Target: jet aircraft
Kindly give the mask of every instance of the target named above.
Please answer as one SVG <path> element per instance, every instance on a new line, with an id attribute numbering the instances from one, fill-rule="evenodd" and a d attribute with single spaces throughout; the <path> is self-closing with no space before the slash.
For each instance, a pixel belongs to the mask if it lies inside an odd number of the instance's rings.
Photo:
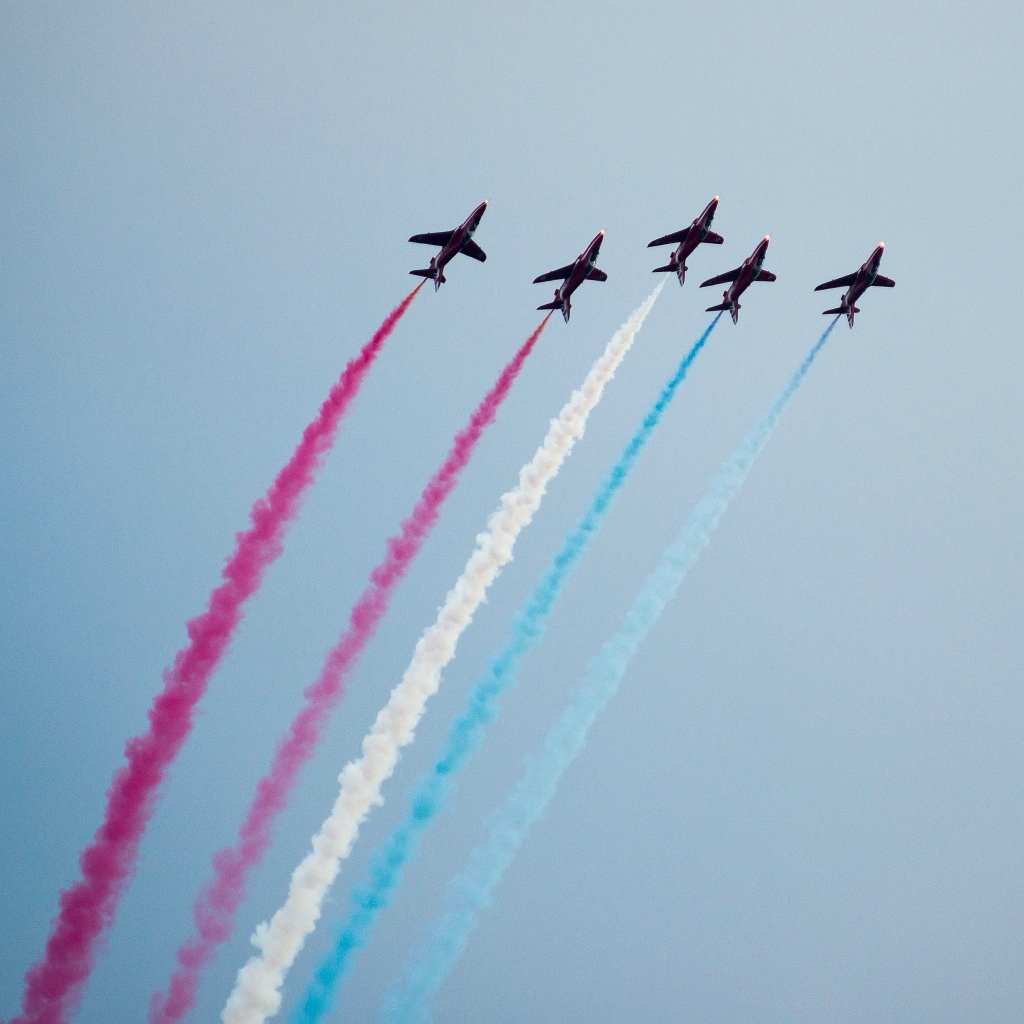
<path id="1" fill-rule="evenodd" d="M 481 262 L 486 261 L 486 253 L 471 239 L 474 234 L 487 207 L 489 201 L 483 201 L 460 226 L 451 231 L 435 232 L 413 235 L 409 242 L 440 246 L 441 250 L 436 256 L 432 257 L 428 269 L 411 270 L 409 274 L 435 280 L 435 292 L 446 279 L 443 272 L 445 266 L 460 252 Z"/>
<path id="2" fill-rule="evenodd" d="M 681 287 L 684 282 L 687 257 L 694 252 L 700 243 L 721 244 L 723 237 L 709 230 L 719 202 L 720 197 L 716 196 L 690 226 L 674 233 L 665 235 L 649 243 L 648 247 L 652 247 L 679 242 L 677 249 L 670 255 L 669 262 L 666 266 L 655 268 L 654 273 L 669 272 L 676 273 Z"/>
<path id="3" fill-rule="evenodd" d="M 573 263 L 541 275 L 535 279 L 533 283 L 542 283 L 561 279 L 564 283 L 555 290 L 554 301 L 537 307 L 540 311 L 558 309 L 562 312 L 565 322 L 569 321 L 571 309 L 570 296 L 584 280 L 607 281 L 607 274 L 595 266 L 605 233 L 602 229 L 595 237 L 583 253 L 579 255 Z"/>
<path id="4" fill-rule="evenodd" d="M 731 282 L 730 288 L 725 291 L 722 303 L 708 308 L 707 311 L 714 311 L 729 310 L 734 324 L 738 322 L 738 313 L 740 308 L 739 297 L 753 282 L 775 282 L 776 274 L 761 268 L 771 237 L 766 235 L 758 244 L 753 253 L 737 268 L 702 282 L 701 287 Z"/>
<path id="5" fill-rule="evenodd" d="M 895 281 L 877 273 L 884 250 L 883 241 L 875 249 L 867 261 L 854 273 L 827 282 L 818 286 L 814 291 L 819 291 L 849 286 L 848 291 L 842 296 L 838 307 L 823 312 L 827 315 L 846 314 L 850 328 L 854 325 L 855 314 L 860 311 L 855 302 L 870 286 L 895 287 Z"/>

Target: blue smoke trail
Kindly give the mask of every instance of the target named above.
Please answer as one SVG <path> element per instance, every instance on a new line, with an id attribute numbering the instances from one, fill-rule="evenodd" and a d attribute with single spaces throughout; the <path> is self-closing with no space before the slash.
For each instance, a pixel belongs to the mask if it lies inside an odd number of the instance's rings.
<path id="1" fill-rule="evenodd" d="M 369 880 L 357 886 L 351 894 L 351 910 L 332 950 L 321 963 L 293 1015 L 294 1024 L 313 1024 L 333 1008 L 341 986 L 350 969 L 354 950 L 366 945 L 379 912 L 389 904 L 402 880 L 402 871 L 415 853 L 421 835 L 444 806 L 455 776 L 480 746 L 486 726 L 498 715 L 500 697 L 513 685 L 520 659 L 542 639 L 547 621 L 568 576 L 599 529 L 616 493 L 623 485 L 673 397 L 721 317 L 719 313 L 680 364 L 607 477 L 601 483 L 585 516 L 569 535 L 513 623 L 512 634 L 505 647 L 471 691 L 467 708 L 457 717 L 450 728 L 446 747 L 430 774 L 419 780 L 411 797 L 409 813 L 371 862 Z"/>
<path id="2" fill-rule="evenodd" d="M 562 773 L 583 748 L 589 728 L 615 692 L 629 662 L 711 537 L 710 535 L 741 485 L 839 318 L 833 320 L 773 404 L 712 481 L 708 491 L 643 586 L 618 631 L 590 664 L 585 683 L 547 736 L 541 755 L 531 764 L 502 807 L 488 821 L 488 839 L 472 852 L 462 871 L 451 882 L 445 897 L 448 910 L 434 927 L 424 947 L 411 960 L 401 981 L 393 984 L 385 999 L 384 1018 L 391 1024 L 421 1024 L 429 1019 L 432 999 L 463 950 L 480 912 L 490 904 L 492 891 L 555 792 Z"/>

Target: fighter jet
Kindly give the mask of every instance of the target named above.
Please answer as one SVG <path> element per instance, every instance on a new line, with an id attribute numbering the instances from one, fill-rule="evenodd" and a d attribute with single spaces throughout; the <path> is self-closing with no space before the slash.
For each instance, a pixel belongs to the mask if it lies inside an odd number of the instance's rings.
<path id="1" fill-rule="evenodd" d="M 707 311 L 729 310 L 734 324 L 738 322 L 739 303 L 737 298 L 754 282 L 772 282 L 776 280 L 776 274 L 761 268 L 771 237 L 766 235 L 758 244 L 753 253 L 737 268 L 709 279 L 701 284 L 700 288 L 730 282 L 732 286 L 723 293 L 724 298 L 721 304 L 708 307 Z"/>
<path id="2" fill-rule="evenodd" d="M 687 257 L 694 252 L 700 243 L 722 244 L 723 237 L 709 230 L 719 202 L 720 197 L 716 196 L 690 226 L 674 233 L 663 236 L 649 243 L 648 247 L 652 247 L 679 242 L 678 248 L 670 255 L 669 262 L 666 266 L 655 268 L 654 273 L 675 272 L 682 287 L 687 269 L 685 262 Z"/>
<path id="3" fill-rule="evenodd" d="M 605 232 L 601 230 L 595 237 L 584 252 L 578 256 L 574 262 L 561 268 L 541 275 L 535 279 L 533 283 L 540 283 L 563 279 L 563 284 L 555 290 L 553 302 L 536 307 L 540 310 L 561 310 L 566 324 L 569 320 L 571 309 L 570 296 L 584 280 L 607 281 L 607 274 L 595 266 Z"/>
<path id="4" fill-rule="evenodd" d="M 827 282 L 818 286 L 814 291 L 818 291 L 849 286 L 848 291 L 842 296 L 839 307 L 824 311 L 825 315 L 846 314 L 850 328 L 854 325 L 855 314 L 860 311 L 856 304 L 857 299 L 871 286 L 894 287 L 895 281 L 877 273 L 884 250 L 884 241 L 875 248 L 867 261 L 854 273 Z"/>
<path id="5" fill-rule="evenodd" d="M 489 201 L 484 201 L 473 212 L 466 221 L 452 231 L 447 231 L 418 234 L 411 237 L 409 242 L 440 246 L 442 250 L 432 258 L 427 269 L 411 270 L 409 274 L 435 280 L 435 292 L 446 279 L 443 272 L 445 266 L 460 252 L 481 262 L 486 261 L 486 253 L 471 239 L 474 234 L 487 207 Z"/>

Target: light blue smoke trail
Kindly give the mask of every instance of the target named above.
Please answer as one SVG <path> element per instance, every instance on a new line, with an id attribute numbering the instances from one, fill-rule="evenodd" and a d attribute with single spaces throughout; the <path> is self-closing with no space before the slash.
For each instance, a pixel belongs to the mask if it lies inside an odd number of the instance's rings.
<path id="1" fill-rule="evenodd" d="M 569 575 L 601 525 L 616 493 L 621 488 L 676 392 L 722 314 L 717 315 L 680 364 L 607 477 L 603 479 L 584 517 L 569 535 L 513 623 L 511 636 L 498 657 L 489 663 L 488 669 L 472 688 L 467 706 L 450 727 L 446 746 L 430 774 L 419 780 L 412 794 L 408 814 L 371 861 L 370 878 L 353 889 L 349 915 L 331 951 L 321 963 L 291 1018 L 297 1024 L 313 1024 L 334 1007 L 339 990 L 351 967 L 354 951 L 366 945 L 377 916 L 391 901 L 402 880 L 402 871 L 415 853 L 421 835 L 444 806 L 456 775 L 480 746 L 487 725 L 498 715 L 500 697 L 514 684 L 520 659 L 541 640 L 550 614 Z"/>
<path id="2" fill-rule="evenodd" d="M 426 943 L 408 964 L 404 977 L 392 985 L 385 1000 L 384 1017 L 390 1024 L 421 1024 L 429 1019 L 432 999 L 463 950 L 480 912 L 490 904 L 492 891 L 555 792 L 562 773 L 583 748 L 589 728 L 615 692 L 629 662 L 707 543 L 716 525 L 744 481 L 756 459 L 839 318 L 834 319 L 759 422 L 712 481 L 707 492 L 640 591 L 617 634 L 607 642 L 590 665 L 583 686 L 547 736 L 541 755 L 531 764 L 502 807 L 487 821 L 488 838 L 472 852 L 466 865 L 450 884 L 445 899 L 448 910 L 432 929 Z"/>

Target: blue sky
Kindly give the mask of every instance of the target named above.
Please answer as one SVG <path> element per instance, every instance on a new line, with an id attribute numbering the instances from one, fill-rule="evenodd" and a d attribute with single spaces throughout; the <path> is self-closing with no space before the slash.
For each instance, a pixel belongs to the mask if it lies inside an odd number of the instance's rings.
<path id="1" fill-rule="evenodd" d="M 212 852 L 233 836 L 254 784 L 392 532 L 492 379 L 534 326 L 551 289 L 528 282 L 573 257 L 603 227 L 605 283 L 580 289 L 569 326 L 552 322 L 370 649 L 253 885 L 236 934 L 208 974 L 195 1019 L 216 1019 L 255 924 L 279 904 L 288 874 L 333 800 L 337 777 L 469 554 L 475 534 L 609 336 L 653 287 L 651 238 L 686 225 L 716 193 L 724 245 L 694 255 L 685 289 L 670 285 L 471 631 L 328 905 L 339 915 L 356 880 L 520 602 L 707 318 L 698 281 L 737 264 L 767 232 L 776 283 L 747 293 L 739 325 L 718 327 L 568 590 L 517 690 L 354 971 L 341 1013 L 368 1020 L 482 827 L 713 474 L 785 381 L 825 325 L 814 284 L 855 269 L 881 239 L 896 289 L 867 295 L 854 332 L 841 324 L 700 562 L 648 642 L 521 855 L 437 1003 L 437 1020 L 614 1022 L 629 1018 L 794 1021 L 1019 1019 L 1024 1001 L 1024 786 L 1022 782 L 1022 402 L 1021 10 L 1018 5 L 792 3 L 748 11 L 691 5 L 423 3 L 368 7 L 185 2 L 126 11 L 121 4 L 7 4 L 0 15 L 0 778 L 3 947 L 0 1014 L 11 1015 L 123 754 L 245 520 L 342 367 L 409 287 L 425 252 L 405 238 L 454 226 L 484 197 L 492 201 L 476 237 L 489 261 L 452 263 L 446 286 L 417 300 L 374 369 L 325 469 L 203 703 L 197 730 L 172 771 L 79 1020 L 142 1020 L 150 992 L 164 984 Z M 331 935 L 322 929 L 297 965 L 285 995 L 293 999 Z"/>

